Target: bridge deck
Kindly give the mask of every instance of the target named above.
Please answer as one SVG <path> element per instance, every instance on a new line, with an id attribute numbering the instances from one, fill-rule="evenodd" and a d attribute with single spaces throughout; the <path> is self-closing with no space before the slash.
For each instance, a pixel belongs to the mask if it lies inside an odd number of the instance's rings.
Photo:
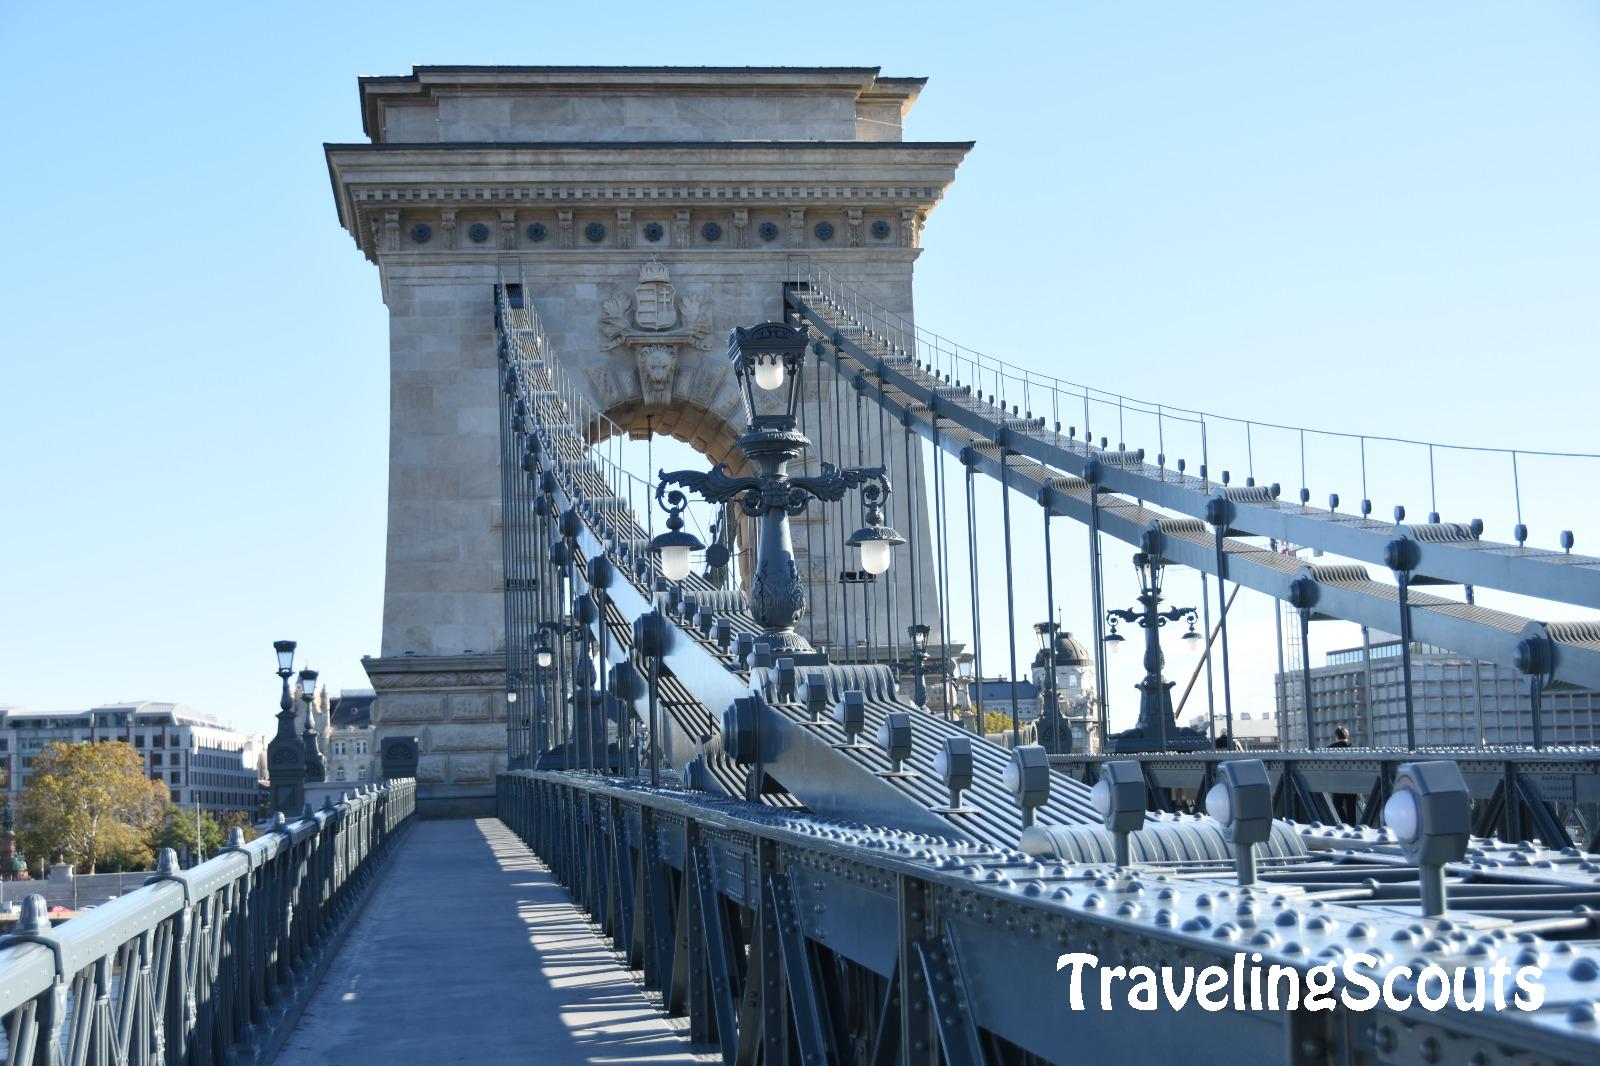
<path id="1" fill-rule="evenodd" d="M 395 853 L 277 1061 L 295 1066 L 357 1066 L 398 1062 L 502 1062 L 535 1060 L 550 1064 L 601 1062 L 694 1063 L 714 1059 L 693 1051 L 685 1033 L 655 1008 L 555 879 L 500 821 L 421 821 Z"/>

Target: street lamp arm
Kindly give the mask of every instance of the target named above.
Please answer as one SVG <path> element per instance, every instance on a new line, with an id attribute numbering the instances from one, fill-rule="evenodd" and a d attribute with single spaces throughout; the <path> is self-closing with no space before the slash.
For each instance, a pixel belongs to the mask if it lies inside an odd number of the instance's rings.
<path id="1" fill-rule="evenodd" d="M 1143 612 L 1137 612 L 1127 609 L 1108 609 L 1106 613 L 1108 622 L 1113 619 L 1129 624 L 1137 622 L 1144 617 Z"/>
<path id="2" fill-rule="evenodd" d="M 810 499 L 828 502 L 838 502 L 850 488 L 860 488 L 869 499 L 876 495 L 887 495 L 888 485 L 885 466 L 839 468 L 823 460 L 820 474 L 796 476 L 789 479 L 789 489 L 786 509 L 791 516 L 803 513 Z"/>
<path id="3" fill-rule="evenodd" d="M 761 480 L 755 477 L 730 477 L 728 464 L 717 464 L 707 471 L 683 470 L 670 472 L 660 471 L 656 495 L 658 500 L 668 511 L 681 511 L 687 502 L 684 492 L 674 489 L 669 492 L 667 486 L 677 484 L 711 503 L 725 503 L 739 496 L 761 488 Z"/>

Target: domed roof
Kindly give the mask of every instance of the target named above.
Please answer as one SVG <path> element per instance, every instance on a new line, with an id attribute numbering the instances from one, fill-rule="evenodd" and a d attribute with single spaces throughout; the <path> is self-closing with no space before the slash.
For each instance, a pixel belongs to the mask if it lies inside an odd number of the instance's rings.
<path id="1" fill-rule="evenodd" d="M 1055 659 L 1057 667 L 1070 666 L 1089 666 L 1091 661 L 1087 648 L 1069 632 L 1058 631 L 1055 640 Z M 1033 659 L 1032 667 L 1038 669 L 1047 669 L 1049 665 L 1049 653 L 1042 648 Z"/>

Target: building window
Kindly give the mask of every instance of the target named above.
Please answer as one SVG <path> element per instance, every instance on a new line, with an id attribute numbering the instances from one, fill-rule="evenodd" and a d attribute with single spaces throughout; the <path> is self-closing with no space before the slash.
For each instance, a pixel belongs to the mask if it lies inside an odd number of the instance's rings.
<path id="1" fill-rule="evenodd" d="M 173 784 L 177 784 L 181 782 L 181 774 L 177 769 L 170 772 L 170 780 Z"/>
<path id="2" fill-rule="evenodd" d="M 367 755 L 368 742 L 364 740 L 355 741 L 355 755 Z"/>
<path id="3" fill-rule="evenodd" d="M 338 767 L 336 770 L 336 780 L 341 781 L 346 780 L 346 771 L 344 767 Z"/>

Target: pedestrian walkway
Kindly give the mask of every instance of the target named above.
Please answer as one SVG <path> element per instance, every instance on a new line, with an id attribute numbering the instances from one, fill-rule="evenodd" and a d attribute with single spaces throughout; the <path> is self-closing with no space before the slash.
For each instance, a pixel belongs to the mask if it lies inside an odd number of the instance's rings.
<path id="1" fill-rule="evenodd" d="M 715 1056 L 692 1052 L 683 1026 L 661 1014 L 543 865 L 497 820 L 420 821 L 392 857 L 277 1061 L 284 1066 L 387 1066 L 403 1062 L 540 1063 L 675 1064 L 715 1061 Z"/>

